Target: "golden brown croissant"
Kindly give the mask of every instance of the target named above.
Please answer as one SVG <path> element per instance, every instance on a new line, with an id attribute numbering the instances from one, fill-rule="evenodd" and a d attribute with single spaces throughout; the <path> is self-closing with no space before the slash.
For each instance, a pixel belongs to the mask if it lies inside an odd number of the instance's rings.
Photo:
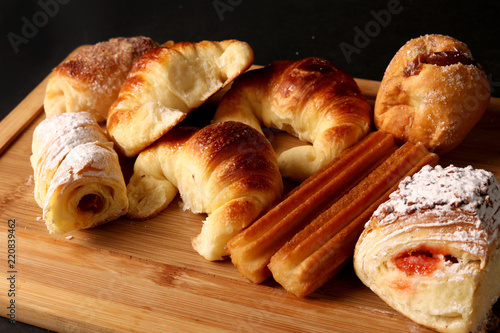
<path id="1" fill-rule="evenodd" d="M 418 173 L 401 182 L 398 189 L 374 213 L 358 241 L 354 256 L 354 268 L 360 279 L 386 302 L 404 315 L 421 324 L 441 332 L 483 332 L 493 305 L 500 295 L 500 284 L 498 278 L 500 274 L 500 185 L 492 173 L 479 169 L 438 166 L 434 168 L 425 167 Z"/>
<path id="2" fill-rule="evenodd" d="M 55 68 L 48 82 L 44 102 L 44 108 L 47 116 L 67 112 L 73 112 L 86 111 L 91 113 L 99 123 L 107 118 L 109 108 L 118 96 L 119 91 L 129 72 L 134 62 L 138 57 L 159 45 L 148 37 L 133 37 L 131 38 L 115 38 L 89 46 L 78 49 L 70 57 Z"/>
<path id="3" fill-rule="evenodd" d="M 343 150 L 357 142 L 367 134 L 371 127 L 372 109 L 361 93 L 357 85 L 352 77 L 329 62 L 319 58 L 308 58 L 300 61 L 277 61 L 266 67 L 248 72 L 236 80 L 231 88 L 221 100 L 214 118 L 214 122 L 231 120 L 243 122 L 261 131 L 261 126 L 272 127 L 285 131 L 312 145 L 294 147 L 281 153 L 278 157 L 278 163 L 283 176 L 296 181 L 304 180 L 340 154 Z"/>
<path id="4" fill-rule="evenodd" d="M 407 141 L 423 143 L 431 151 L 442 154 L 450 151 L 460 144 L 468 133 L 482 117 L 489 103 L 490 97 L 490 88 L 488 80 L 482 68 L 475 62 L 467 45 L 449 36 L 437 35 L 426 35 L 408 41 L 395 55 L 386 70 L 377 95 L 374 110 L 374 120 L 377 128 L 392 134 L 399 144 Z"/>
<path id="5" fill-rule="evenodd" d="M 238 122 L 224 122 L 213 124 L 199 130 L 192 128 L 176 127 L 155 143 L 139 154 L 134 165 L 134 172 L 127 187 L 130 203 L 129 216 L 135 219 L 142 219 L 152 217 L 166 207 L 179 191 L 185 209 L 189 209 L 194 213 L 208 213 L 201 232 L 192 242 L 194 248 L 204 257 L 209 260 L 221 260 L 227 253 L 224 248 L 228 240 L 251 223 L 280 198 L 283 188 L 283 184 L 273 148 L 264 136 L 249 126 Z"/>
<path id="6" fill-rule="evenodd" d="M 128 208 L 128 200 L 126 194 L 126 187 L 117 154 L 113 149 L 113 145 L 106 136 L 90 113 L 84 112 L 74 112 L 55 115 L 47 118 L 36 127 L 33 137 L 31 163 L 34 170 L 35 189 L 34 193 L 36 201 L 43 210 L 43 214 L 48 230 L 52 233 L 64 233 L 72 230 L 92 227 L 101 224 L 125 214 Z"/>
<path id="7" fill-rule="evenodd" d="M 247 43 L 234 40 L 227 40 L 219 42 L 204 41 L 197 43 L 185 42 L 177 43 L 170 48 L 160 47 L 139 58 L 133 67 L 127 80 L 123 85 L 118 98 L 109 111 L 107 126 L 110 134 L 120 150 L 127 156 L 131 157 L 136 155 L 184 119 L 186 115 L 199 106 L 220 89 L 228 84 L 235 78 L 250 67 L 253 61 L 253 51 Z"/>

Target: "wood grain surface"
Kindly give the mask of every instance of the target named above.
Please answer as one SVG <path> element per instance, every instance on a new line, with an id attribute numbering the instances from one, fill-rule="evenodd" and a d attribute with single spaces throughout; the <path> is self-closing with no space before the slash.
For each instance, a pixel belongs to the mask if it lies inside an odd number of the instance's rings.
<path id="1" fill-rule="evenodd" d="M 261 285 L 253 285 L 242 278 L 230 262 L 207 262 L 191 248 L 190 239 L 199 233 L 204 216 L 182 211 L 178 198 L 160 215 L 148 221 L 136 222 L 123 218 L 90 230 L 75 231 L 61 236 L 50 236 L 41 218 L 42 212 L 33 199 L 33 181 L 30 163 L 32 133 L 37 124 L 45 117 L 42 108 L 46 79 L 0 124 L 2 134 L 0 164 L 0 296 L 1 316 L 8 317 L 8 306 L 13 298 L 8 296 L 11 281 L 6 279 L 15 274 L 15 320 L 61 332 L 264 332 L 425 332 L 429 331 L 394 311 L 359 281 L 349 264 L 325 285 L 307 298 L 301 299 L 286 293 L 272 278 Z M 500 179 L 500 102 L 493 98 L 490 107 L 481 121 L 458 148 L 441 159 L 441 165 L 455 164 L 459 166 L 472 165 L 490 170 Z M 358 79 L 358 83 L 365 94 L 373 102 L 379 82 Z M 8 234 L 15 234 L 15 267 L 8 267 Z M 278 149 L 297 142 L 277 132 L 272 138 L 274 146 Z M 9 231 L 8 220 L 15 220 L 15 229 Z M 128 160 L 124 162 L 124 170 L 130 168 L 132 161 Z M 500 312 L 497 304 L 494 312 Z"/>

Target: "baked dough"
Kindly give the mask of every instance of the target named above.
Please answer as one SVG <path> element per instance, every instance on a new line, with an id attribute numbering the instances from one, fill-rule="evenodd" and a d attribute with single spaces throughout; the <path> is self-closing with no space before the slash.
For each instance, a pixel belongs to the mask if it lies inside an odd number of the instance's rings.
<path id="1" fill-rule="evenodd" d="M 131 71 L 129 77 L 122 87 L 117 100 L 109 110 L 109 118 L 107 124 L 108 130 L 120 151 L 125 155 L 129 157 L 135 156 L 184 119 L 186 115 L 198 107 L 214 94 L 250 67 L 253 62 L 253 51 L 247 43 L 234 40 L 226 40 L 221 42 L 203 41 L 198 43 L 186 42 L 177 43 L 170 48 L 158 48 L 139 58 Z"/>
<path id="2" fill-rule="evenodd" d="M 47 116 L 68 112 L 86 111 L 91 113 L 98 122 L 102 122 L 107 118 L 108 110 L 117 97 L 120 89 L 136 59 L 143 54 L 159 45 L 149 38 L 140 36 L 128 38 L 113 38 L 107 41 L 77 49 L 69 58 L 53 69 L 52 73 L 48 82 L 44 102 L 44 108 Z"/>
<path id="3" fill-rule="evenodd" d="M 34 172 L 35 189 L 34 194 L 36 202 L 43 210 L 43 217 L 50 233 L 59 234 L 73 230 L 93 227 L 111 220 L 125 214 L 128 208 L 128 199 L 126 195 L 126 187 L 116 152 L 113 149 L 113 145 L 89 112 L 74 112 L 55 115 L 45 119 L 36 127 L 33 136 L 31 162 Z"/>
<path id="4" fill-rule="evenodd" d="M 403 180 L 387 202 L 379 206 L 366 226 L 356 246 L 354 257 L 355 272 L 362 281 L 392 307 L 414 321 L 441 332 L 482 332 L 488 324 L 489 315 L 500 294 L 500 284 L 498 280 L 500 273 L 500 185 L 492 173 L 480 169 L 437 166 L 433 168 L 427 166 L 411 178 Z"/>
<path id="5" fill-rule="evenodd" d="M 283 176 L 296 181 L 302 181 L 320 169 L 347 148 L 351 146 L 365 136 L 371 128 L 372 109 L 361 93 L 353 78 L 348 74 L 324 59 L 316 58 L 307 58 L 300 61 L 277 61 L 266 67 L 248 72 L 237 79 L 222 99 L 215 114 L 214 122 L 233 120 L 243 122 L 262 132 L 261 126 L 276 128 L 287 132 L 310 144 L 294 147 L 283 152 L 278 157 L 278 163 Z"/>
<path id="6" fill-rule="evenodd" d="M 201 232 L 192 242 L 193 248 L 208 260 L 222 260 L 226 255 L 225 244 L 236 234 L 251 223 L 280 198 L 283 190 L 283 184 L 273 148 L 264 136 L 249 126 L 238 122 L 224 122 L 207 126 L 199 130 L 194 128 L 178 127 L 171 130 L 155 143 L 139 154 L 134 165 L 134 172 L 127 187 L 130 203 L 129 216 L 134 219 L 143 219 L 152 217 L 167 207 L 179 191 L 183 204 L 183 208 L 194 213 L 205 213 L 209 215 L 204 222 Z"/>
<path id="7" fill-rule="evenodd" d="M 426 35 L 408 41 L 395 55 L 386 70 L 377 95 L 374 110 L 375 125 L 379 129 L 393 134 L 399 144 L 406 141 L 421 142 L 431 151 L 440 154 L 448 153 L 459 144 L 480 119 L 488 106 L 490 97 L 490 88 L 488 80 L 483 70 L 474 60 L 466 44 L 448 36 L 438 35 Z"/>

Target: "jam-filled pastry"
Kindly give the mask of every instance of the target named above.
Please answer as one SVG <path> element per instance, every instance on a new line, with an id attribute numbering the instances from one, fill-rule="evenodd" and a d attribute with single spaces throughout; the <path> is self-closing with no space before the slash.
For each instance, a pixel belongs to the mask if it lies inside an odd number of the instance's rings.
<path id="1" fill-rule="evenodd" d="M 356 143 L 368 133 L 371 128 L 373 112 L 353 78 L 346 72 L 324 59 L 312 57 L 297 61 L 277 61 L 263 68 L 250 71 L 238 78 L 220 102 L 214 118 L 214 122 L 231 120 L 244 122 L 262 132 L 261 126 L 277 128 L 297 137 L 308 144 L 291 148 L 279 154 L 278 163 L 283 176 L 295 181 L 303 181 L 339 155 L 342 151 Z"/>
<path id="2" fill-rule="evenodd" d="M 115 100 L 135 60 L 143 54 L 159 46 L 156 42 L 147 37 L 141 37 L 115 38 L 92 45 L 79 48 L 53 70 L 48 82 L 44 102 L 45 114 L 49 116 L 60 113 L 86 111 L 91 113 L 98 122 L 104 121 L 107 117 L 109 108 Z"/>
<path id="3" fill-rule="evenodd" d="M 395 55 L 386 70 L 377 95 L 374 110 L 375 125 L 381 130 L 393 134 L 399 144 L 407 141 L 423 143 L 430 151 L 441 154 L 451 151 L 462 141 L 483 115 L 489 103 L 490 95 L 490 87 L 486 74 L 473 58 L 466 44 L 448 36 L 438 35 L 427 35 L 408 41 Z"/>
<path id="4" fill-rule="evenodd" d="M 200 129 L 181 127 L 174 128 L 155 143 L 139 154 L 134 165 L 134 172 L 127 187 L 130 204 L 129 216 L 137 220 L 152 217 L 168 206 L 178 191 L 182 200 L 184 209 L 197 213 L 208 213 L 200 234 L 191 241 L 194 249 L 207 260 L 222 260 L 227 254 L 224 246 L 235 235 L 250 224 L 281 197 L 283 185 L 273 148 L 265 136 L 249 126 L 238 122 L 223 122 L 210 125 Z"/>
<path id="5" fill-rule="evenodd" d="M 415 322 L 441 332 L 484 332 L 492 322 L 492 307 L 500 295 L 500 234 L 500 185 L 493 174 L 481 169 L 451 167 L 425 167 L 418 173 L 402 181 L 397 190 L 390 195 L 390 199 L 379 206 L 367 224 L 356 246 L 354 257 L 355 272 L 362 282 L 370 288 L 392 307 Z"/>
<path id="6" fill-rule="evenodd" d="M 128 208 L 128 199 L 126 195 L 126 187 L 117 154 L 113 149 L 113 145 L 90 113 L 84 112 L 72 112 L 59 114 L 46 118 L 36 128 L 33 136 L 31 162 L 34 172 L 35 189 L 34 194 L 36 202 L 43 210 L 43 217 L 50 233 L 59 234 L 79 229 L 90 228 L 109 221 L 125 214 Z"/>
<path id="7" fill-rule="evenodd" d="M 110 109 L 107 124 L 108 131 L 122 153 L 129 157 L 135 156 L 141 151 L 158 139 L 181 121 L 192 111 L 250 67 L 253 62 L 253 51 L 247 43 L 235 40 L 225 40 L 220 42 L 204 41 L 198 43 L 188 42 L 179 42 L 168 48 L 164 47 L 158 48 L 139 58 L 133 67 L 128 78 L 124 83 L 117 99 Z"/>

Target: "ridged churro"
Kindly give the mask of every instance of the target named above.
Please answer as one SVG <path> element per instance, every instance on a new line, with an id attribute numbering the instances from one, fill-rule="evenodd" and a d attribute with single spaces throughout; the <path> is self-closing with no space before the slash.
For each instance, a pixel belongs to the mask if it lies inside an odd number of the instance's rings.
<path id="1" fill-rule="evenodd" d="M 289 292 L 299 297 L 303 297 L 308 295 L 326 282 L 342 268 L 344 263 L 352 256 L 356 242 L 363 229 L 364 225 L 379 205 L 388 199 L 390 193 L 394 191 L 401 180 L 417 172 L 425 165 L 429 164 L 433 165 L 437 164 L 438 156 L 427 151 L 423 144 L 406 143 L 388 158 L 350 191 L 337 201 L 298 233 L 272 256 L 268 266 L 275 280 L 279 283 Z"/>
<path id="2" fill-rule="evenodd" d="M 226 247 L 233 263 L 244 277 L 255 283 L 260 283 L 271 275 L 267 266 L 272 256 L 288 241 L 311 221 L 345 194 L 397 149 L 392 136 L 381 132 L 373 132 L 366 137 L 356 145 L 345 151 L 338 157 L 305 181 L 285 197 L 283 201 L 272 209 L 246 229 L 229 241 Z"/>

